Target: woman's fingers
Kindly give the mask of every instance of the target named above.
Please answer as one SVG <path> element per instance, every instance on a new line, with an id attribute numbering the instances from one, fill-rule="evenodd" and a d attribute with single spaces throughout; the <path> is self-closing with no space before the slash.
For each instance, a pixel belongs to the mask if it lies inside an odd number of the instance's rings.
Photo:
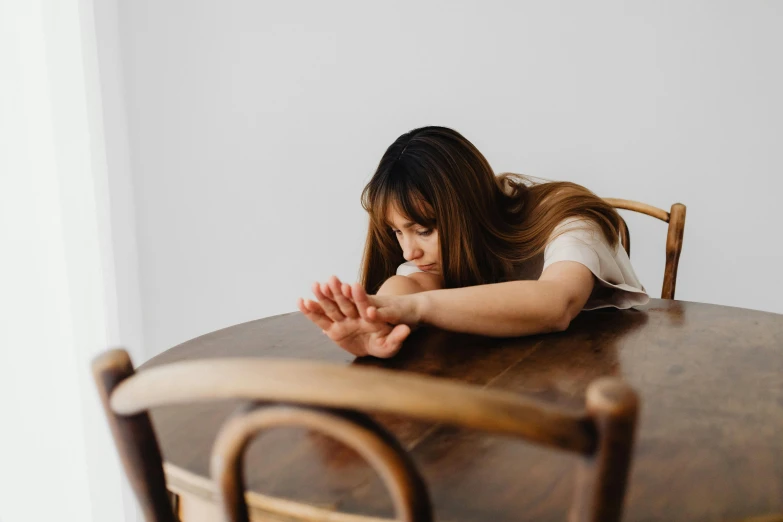
<path id="1" fill-rule="evenodd" d="M 349 318 L 355 319 L 359 317 L 359 313 L 356 306 L 353 301 L 346 297 L 343 293 L 342 288 L 342 284 L 336 276 L 331 276 L 328 282 L 328 286 L 331 292 L 333 299 L 336 303 L 341 313 L 345 316 Z"/>
<path id="2" fill-rule="evenodd" d="M 318 304 L 311 301 L 308 301 L 300 298 L 297 303 L 299 310 L 307 317 L 324 331 L 328 330 L 333 325 L 333 321 L 328 318 Z"/>
<path id="3" fill-rule="evenodd" d="M 397 350 L 412 331 L 409 325 L 401 324 L 395 326 L 386 338 L 386 342 L 397 346 Z"/>
<path id="4" fill-rule="evenodd" d="M 376 322 L 376 320 L 371 318 L 370 317 L 367 312 L 372 303 L 370 301 L 369 297 L 361 284 L 355 283 L 351 288 L 351 297 L 360 315 L 365 321 Z"/>
<path id="5" fill-rule="evenodd" d="M 371 306 L 367 308 L 366 312 L 369 321 L 378 322 L 384 322 L 394 324 L 400 323 L 399 313 L 391 306 L 383 306 L 379 307 Z"/>
<path id="6" fill-rule="evenodd" d="M 322 315 L 326 315 L 325 312 L 318 302 L 306 299 L 303 301 L 306 308 L 311 312 L 317 313 Z"/>
<path id="7" fill-rule="evenodd" d="M 402 324 L 394 327 L 386 336 L 378 338 L 376 343 L 370 347 L 369 354 L 381 358 L 388 358 L 394 356 L 400 349 L 403 342 L 411 332 L 410 326 Z"/>
<path id="8" fill-rule="evenodd" d="M 327 298 L 332 299 L 333 299 L 333 294 L 332 296 L 331 290 L 328 285 L 328 283 L 318 283 L 321 291 Z"/>
<path id="9" fill-rule="evenodd" d="M 332 297 L 326 295 L 327 291 L 331 295 L 328 285 L 315 282 L 312 287 L 313 294 L 314 294 L 325 313 L 332 321 L 341 321 L 346 318 L 340 311 L 339 307 L 337 305 L 331 298 Z"/>

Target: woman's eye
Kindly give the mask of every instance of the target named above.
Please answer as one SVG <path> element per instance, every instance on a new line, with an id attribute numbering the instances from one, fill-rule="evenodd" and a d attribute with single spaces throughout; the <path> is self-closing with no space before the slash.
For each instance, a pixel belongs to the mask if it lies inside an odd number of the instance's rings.
<path id="1" fill-rule="evenodd" d="M 431 235 L 432 231 L 431 229 L 427 229 L 422 231 L 417 232 L 418 235 L 424 237 Z"/>
<path id="2" fill-rule="evenodd" d="M 401 231 L 399 230 L 392 230 L 392 231 L 395 235 L 399 236 L 401 235 Z"/>

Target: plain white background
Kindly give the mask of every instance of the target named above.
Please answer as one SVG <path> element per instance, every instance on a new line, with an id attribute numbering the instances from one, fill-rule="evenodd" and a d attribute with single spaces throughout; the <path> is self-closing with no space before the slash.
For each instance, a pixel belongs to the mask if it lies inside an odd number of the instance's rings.
<path id="1" fill-rule="evenodd" d="M 294 310 L 297 296 L 308 294 L 310 282 L 335 274 L 350 281 L 356 279 L 367 222 L 358 197 L 386 147 L 401 133 L 425 124 L 452 126 L 475 143 L 495 169 L 581 183 L 602 196 L 636 199 L 664 208 L 679 200 L 689 207 L 677 289 L 679 299 L 783 312 L 778 200 L 782 185 L 783 85 L 783 4 L 772 2 L 379 2 L 138 0 L 118 3 L 115 70 L 103 70 L 104 85 L 115 97 L 106 113 L 123 114 L 107 129 L 121 146 L 107 152 L 124 184 L 113 188 L 113 198 L 124 205 L 114 236 L 128 248 L 129 278 L 136 274 L 135 314 L 129 307 L 130 342 L 143 342 L 147 357 L 198 335 L 241 322 Z M 631 217 L 632 262 L 653 297 L 660 296 L 666 226 L 650 218 Z"/>
<path id="2" fill-rule="evenodd" d="M 130 498 L 90 373 L 90 359 L 107 348 L 134 339 L 119 323 L 127 323 L 125 262 L 115 263 L 115 252 L 122 257 L 128 237 L 113 237 L 109 188 L 111 182 L 106 157 L 96 22 L 92 0 L 20 0 L 0 2 L 0 273 L 0 409 L 3 413 L 0 445 L 4 450 L 0 468 L 0 521 L 9 522 L 52 520 L 88 522 L 138 520 L 135 501 Z M 133 358 L 141 359 L 140 346 L 131 342 Z M 133 220 L 125 218 L 124 226 L 133 226 Z M 47 489 L 45 499 L 36 484 Z"/>

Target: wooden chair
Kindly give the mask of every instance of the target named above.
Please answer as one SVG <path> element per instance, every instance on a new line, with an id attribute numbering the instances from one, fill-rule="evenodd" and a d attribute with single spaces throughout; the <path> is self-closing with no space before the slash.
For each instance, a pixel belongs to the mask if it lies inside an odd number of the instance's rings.
<path id="1" fill-rule="evenodd" d="M 427 487 L 410 456 L 391 434 L 362 412 L 366 411 L 393 414 L 513 436 L 580 455 L 570 521 L 620 521 L 632 453 L 638 409 L 637 393 L 617 378 L 596 379 L 587 390 L 585 412 L 570 413 L 514 394 L 436 378 L 381 369 L 303 361 L 246 358 L 216 359 L 177 362 L 136 373 L 125 350 L 110 350 L 93 360 L 93 376 L 127 475 L 148 522 L 173 522 L 175 518 L 167 493 L 161 454 L 148 412 L 158 406 L 224 399 L 271 401 L 275 404 L 250 402 L 225 422 L 214 443 L 211 459 L 211 472 L 226 520 L 247 522 L 248 517 L 241 460 L 250 440 L 261 430 L 279 426 L 301 426 L 327 434 L 356 450 L 378 472 L 390 492 L 398 519 L 410 522 L 428 522 L 434 519 Z"/>
<path id="2" fill-rule="evenodd" d="M 606 202 L 616 208 L 638 212 L 651 216 L 669 224 L 666 247 L 666 262 L 661 295 L 661 299 L 674 299 L 679 258 L 682 250 L 686 212 L 686 206 L 679 203 L 673 204 L 669 212 L 643 203 L 624 199 L 604 198 Z M 622 219 L 620 232 L 621 242 L 629 257 L 631 244 L 629 231 L 625 219 Z"/>

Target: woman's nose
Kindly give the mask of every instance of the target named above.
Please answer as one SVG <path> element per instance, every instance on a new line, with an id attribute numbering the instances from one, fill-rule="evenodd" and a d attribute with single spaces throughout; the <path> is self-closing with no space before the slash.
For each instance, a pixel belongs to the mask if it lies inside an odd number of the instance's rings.
<path id="1" fill-rule="evenodd" d="M 413 240 L 407 239 L 409 240 L 403 240 L 403 256 L 406 261 L 412 261 L 416 259 L 421 256 L 422 252 L 417 246 Z"/>

